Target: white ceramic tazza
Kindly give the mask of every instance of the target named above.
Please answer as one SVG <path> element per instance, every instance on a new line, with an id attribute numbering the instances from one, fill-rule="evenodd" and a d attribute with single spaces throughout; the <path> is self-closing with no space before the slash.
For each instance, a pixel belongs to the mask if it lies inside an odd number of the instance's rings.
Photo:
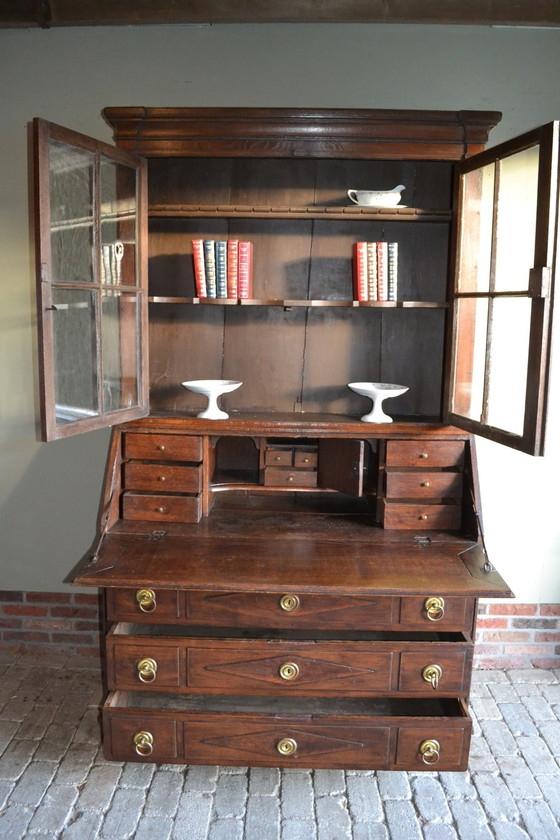
<path id="1" fill-rule="evenodd" d="M 389 207 L 395 206 L 399 204 L 401 199 L 401 194 L 405 187 L 404 185 L 398 185 L 393 190 L 387 191 L 348 190 L 347 194 L 350 200 L 357 205 L 366 206 Z"/>
<path id="2" fill-rule="evenodd" d="M 182 383 L 183 387 L 195 393 L 201 394 L 207 397 L 208 401 L 207 407 L 196 416 L 200 418 L 211 419 L 226 419 L 230 416 L 218 407 L 217 403 L 218 397 L 223 394 L 228 393 L 238 388 L 243 384 L 241 381 L 225 380 L 209 380 L 202 380 L 186 381 Z"/>
<path id="3" fill-rule="evenodd" d="M 365 422 L 376 423 L 389 423 L 393 422 L 392 418 L 383 412 L 382 405 L 384 399 L 398 396 L 408 391 L 408 387 L 395 384 L 367 382 L 348 383 L 348 387 L 356 393 L 371 399 L 373 404 L 370 412 L 362 416 L 361 420 Z"/>

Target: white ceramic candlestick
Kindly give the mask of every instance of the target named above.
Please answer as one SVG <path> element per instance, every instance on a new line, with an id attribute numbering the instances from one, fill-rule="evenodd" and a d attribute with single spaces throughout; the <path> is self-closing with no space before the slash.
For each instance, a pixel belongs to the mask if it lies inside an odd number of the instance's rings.
<path id="1" fill-rule="evenodd" d="M 376 423 L 388 423 L 393 422 L 392 418 L 383 412 L 382 405 L 384 399 L 398 396 L 409 390 L 407 386 L 403 386 L 395 384 L 366 382 L 356 382 L 354 383 L 349 383 L 348 387 L 355 392 L 372 400 L 372 408 L 369 413 L 362 416 L 361 420 L 365 422 Z"/>
<path id="2" fill-rule="evenodd" d="M 183 387 L 195 393 L 202 394 L 207 397 L 208 401 L 207 407 L 196 416 L 200 418 L 211 419 L 226 419 L 230 416 L 218 407 L 217 401 L 220 396 L 236 389 L 243 384 L 241 381 L 225 380 L 209 380 L 201 380 L 187 381 L 182 383 Z"/>

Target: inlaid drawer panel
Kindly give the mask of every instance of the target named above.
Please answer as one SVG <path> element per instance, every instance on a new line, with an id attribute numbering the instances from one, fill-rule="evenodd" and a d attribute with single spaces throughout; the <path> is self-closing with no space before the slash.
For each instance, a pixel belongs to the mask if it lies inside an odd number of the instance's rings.
<path id="1" fill-rule="evenodd" d="M 195 523 L 200 520 L 202 509 L 200 496 L 185 496 L 159 495 L 127 491 L 123 494 L 122 501 L 123 519 L 134 520 L 146 520 L 150 521 Z"/>
<path id="2" fill-rule="evenodd" d="M 465 443 L 461 441 L 402 440 L 398 441 L 391 440 L 387 441 L 386 462 L 386 467 L 422 467 L 426 468 L 459 467 L 463 466 Z"/>
<path id="3" fill-rule="evenodd" d="M 202 461 L 202 438 L 198 436 L 163 434 L 144 434 L 131 432 L 125 434 L 125 442 L 124 449 L 126 458 L 141 460 L 164 460 L 192 462 Z"/>
<path id="4" fill-rule="evenodd" d="M 456 530 L 460 528 L 462 517 L 462 509 L 460 504 L 438 504 L 383 502 L 383 522 L 386 529 L 445 530 Z"/>
<path id="5" fill-rule="evenodd" d="M 440 596 L 437 590 L 426 596 L 348 596 L 298 593 L 294 591 L 285 594 L 218 591 L 137 589 L 131 588 L 112 588 L 107 590 L 107 614 L 110 621 L 130 621 L 160 624 L 172 622 L 187 626 L 287 629 L 315 629 L 327 627 L 331 630 L 372 630 L 403 629 L 472 632 L 473 619 L 476 599 L 457 596 Z M 143 606 L 137 599 L 138 592 L 154 592 L 155 606 Z"/>
<path id="6" fill-rule="evenodd" d="M 200 465 L 188 466 L 178 466 L 136 463 L 126 463 L 124 469 L 124 483 L 126 488 L 130 490 L 161 492 L 177 492 L 191 494 L 197 494 L 201 491 L 202 481 L 201 469 Z"/>
<path id="7" fill-rule="evenodd" d="M 463 702 L 455 700 L 381 700 L 351 699 L 325 700 L 312 698 L 240 697 L 220 696 L 170 697 L 119 691 L 109 694 L 103 710 L 104 748 L 107 759 L 126 761 L 210 764 L 233 766 L 297 767 L 335 769 L 465 770 L 472 725 Z"/>
<path id="8" fill-rule="evenodd" d="M 386 498 L 440 499 L 445 498 L 461 498 L 463 489 L 463 474 L 451 472 L 438 472 L 418 471 L 410 472 L 388 471 L 386 475 Z"/>
<path id="9" fill-rule="evenodd" d="M 423 641 L 400 634 L 372 633 L 350 634 L 338 639 L 326 634 L 315 634 L 315 640 L 291 638 L 293 633 L 284 638 L 264 639 L 264 635 L 245 638 L 245 632 L 235 637 L 215 638 L 191 635 L 192 630 L 185 629 L 184 636 L 173 628 L 138 630 L 136 624 L 120 623 L 113 627 L 107 638 L 107 674 L 110 688 L 209 693 L 246 694 L 276 694 L 342 696 L 405 694 L 433 694 L 458 696 L 466 693 L 466 668 L 472 656 L 472 643 L 462 634 L 447 634 L 449 640 L 443 641 L 440 634 L 423 634 Z"/>

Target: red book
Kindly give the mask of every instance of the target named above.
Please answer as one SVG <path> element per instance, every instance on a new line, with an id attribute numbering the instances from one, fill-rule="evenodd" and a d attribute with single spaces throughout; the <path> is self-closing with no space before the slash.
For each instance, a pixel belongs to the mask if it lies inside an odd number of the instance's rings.
<path id="1" fill-rule="evenodd" d="M 248 299 L 252 297 L 252 281 L 253 259 L 253 243 L 246 241 L 239 241 L 238 250 L 238 298 Z"/>
<path id="2" fill-rule="evenodd" d="M 367 242 L 356 242 L 353 246 L 353 264 L 354 294 L 354 300 L 361 301 L 368 301 L 368 295 L 367 255 Z"/>
<path id="3" fill-rule="evenodd" d="M 203 239 L 194 239 L 192 242 L 193 264 L 196 296 L 203 298 L 207 296 L 206 283 L 205 267 L 203 243 Z"/>
<path id="4" fill-rule="evenodd" d="M 228 240 L 227 247 L 227 297 L 235 299 L 238 298 L 238 248 L 239 244 L 238 240 Z"/>
<path id="5" fill-rule="evenodd" d="M 377 242 L 377 300 L 382 301 L 388 301 L 388 255 L 387 242 Z"/>

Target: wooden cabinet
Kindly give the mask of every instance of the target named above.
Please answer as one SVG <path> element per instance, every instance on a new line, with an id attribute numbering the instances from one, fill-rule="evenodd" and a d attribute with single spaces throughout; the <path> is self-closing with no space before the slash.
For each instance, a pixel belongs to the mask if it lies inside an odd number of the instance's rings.
<path id="1" fill-rule="evenodd" d="M 470 682 L 477 599 L 511 594 L 486 557 L 480 519 L 473 433 L 479 432 L 534 453 L 542 450 L 553 255 L 544 232 L 552 230 L 555 192 L 550 186 L 558 137 L 555 124 L 507 146 L 479 161 L 496 113 L 318 110 L 109 108 L 103 113 L 114 129 L 117 150 L 41 121 L 36 122 L 39 297 L 46 439 L 114 424 L 97 543 L 73 576 L 77 584 L 101 587 L 105 592 L 107 684 L 103 729 L 106 757 L 120 760 L 348 768 L 460 770 L 466 768 L 471 727 L 466 705 Z M 207 299 L 195 295 L 192 239 L 247 239 L 254 247 L 253 298 Z M 528 276 L 508 280 L 498 221 L 504 182 L 511 198 L 522 162 L 533 179 L 538 162 L 532 205 L 537 221 L 524 257 Z M 353 295 L 352 250 L 355 241 L 399 242 L 398 300 L 356 302 Z M 511 420 L 498 410 L 493 374 L 508 348 L 503 316 L 518 311 L 527 357 Z M 361 422 L 366 400 L 347 388 L 349 381 L 366 380 L 407 384 L 409 390 L 394 402 L 394 423 Z M 180 383 L 201 378 L 236 379 L 243 385 L 221 399 L 229 419 L 199 417 L 203 401 Z M 359 207 L 347 200 L 348 188 L 388 188 L 404 183 L 403 204 L 393 208 Z M 473 259 L 479 245 L 490 242 L 499 260 Z M 79 361 L 80 376 L 72 379 L 68 355 Z M 84 329 L 94 342 L 84 350 Z"/>

